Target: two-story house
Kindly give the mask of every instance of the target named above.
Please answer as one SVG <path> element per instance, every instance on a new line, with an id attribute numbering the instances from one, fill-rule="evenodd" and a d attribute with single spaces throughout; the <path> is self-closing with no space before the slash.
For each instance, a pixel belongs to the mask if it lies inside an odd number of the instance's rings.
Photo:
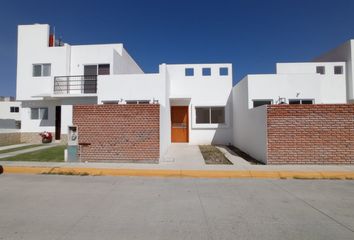
<path id="1" fill-rule="evenodd" d="M 145 74 L 121 44 L 87 45 L 70 45 L 57 40 L 50 30 L 50 26 L 45 24 L 35 24 L 18 26 L 17 92 L 17 99 L 22 102 L 21 118 L 22 122 L 21 136 L 23 142 L 30 142 L 39 141 L 38 132 L 47 131 L 54 133 L 56 141 L 65 141 L 69 126 L 73 124 L 73 106 L 87 104 L 160 104 L 159 125 L 160 155 L 164 153 L 171 142 L 188 142 L 192 144 L 229 144 L 232 140 L 231 108 L 232 72 L 232 64 L 186 64 L 180 65 L 160 64 L 158 73 Z"/>

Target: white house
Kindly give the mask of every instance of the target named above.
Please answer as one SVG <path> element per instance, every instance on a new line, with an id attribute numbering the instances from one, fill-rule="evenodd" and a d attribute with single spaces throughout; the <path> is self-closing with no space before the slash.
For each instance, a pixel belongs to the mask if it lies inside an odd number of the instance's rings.
<path id="1" fill-rule="evenodd" d="M 232 84 L 232 64 L 190 64 L 178 65 L 160 64 L 158 73 L 150 74 L 145 74 L 124 48 L 122 44 L 86 45 L 70 45 L 57 40 L 50 32 L 50 26 L 46 24 L 35 24 L 18 26 L 17 90 L 17 99 L 22 102 L 21 118 L 22 122 L 21 136 L 23 141 L 38 141 L 38 132 L 46 131 L 53 132 L 56 140 L 65 140 L 68 128 L 72 123 L 72 117 L 73 105 L 84 104 L 137 104 L 160 103 L 160 154 L 164 153 L 171 142 L 188 142 L 192 144 L 208 144 L 212 143 L 227 144 L 232 142 L 232 100 L 231 96 Z"/>
<path id="2" fill-rule="evenodd" d="M 349 91 L 352 84 L 352 78 L 347 74 L 353 72 L 353 66 L 343 58 L 339 58 L 332 62 L 324 62 L 324 57 L 321 62 L 289 63 L 278 63 L 276 66 L 276 74 L 270 74 L 248 75 L 239 82 L 233 89 L 233 142 L 235 146 L 257 159 L 266 163 L 268 155 L 267 116 L 267 110 L 265 105 L 280 104 L 345 104 L 353 101 L 353 97 Z"/>
<path id="3" fill-rule="evenodd" d="M 20 114 L 21 106 L 21 102 L 15 101 L 14 97 L 0 97 L 0 129 L 18 129 L 20 126 L 20 122 L 21 118 Z"/>

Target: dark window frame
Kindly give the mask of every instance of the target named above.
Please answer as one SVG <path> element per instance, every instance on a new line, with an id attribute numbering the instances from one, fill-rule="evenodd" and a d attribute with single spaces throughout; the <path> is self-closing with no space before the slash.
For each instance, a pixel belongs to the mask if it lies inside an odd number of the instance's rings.
<path id="1" fill-rule="evenodd" d="M 321 66 L 323 65 L 319 66 L 316 66 L 316 73 L 318 74 L 325 75 L 326 74 L 326 70 L 325 66 Z"/>
<path id="2" fill-rule="evenodd" d="M 337 75 L 342 75 L 343 73 L 343 66 L 341 66 L 337 65 L 339 66 L 334 66 L 334 74 Z"/>
<path id="3" fill-rule="evenodd" d="M 185 68 L 185 75 L 186 77 L 190 77 L 194 76 L 194 68 Z"/>
<path id="4" fill-rule="evenodd" d="M 203 67 L 202 70 L 202 76 L 211 76 L 211 68 L 209 67 Z"/>
<path id="5" fill-rule="evenodd" d="M 226 124 L 226 107 L 224 106 L 209 106 L 211 107 L 205 106 L 197 106 L 199 107 L 195 107 L 195 112 L 196 116 L 195 120 L 196 124 Z M 200 121 L 201 118 L 197 116 L 199 111 L 204 111 L 204 115 L 206 110 L 207 111 L 209 112 L 205 122 L 205 119 L 201 119 L 204 121 Z M 215 117 L 219 117 L 217 118 L 220 119 L 220 116 L 214 116 L 212 115 L 217 111 L 219 111 L 222 110 L 222 118 L 221 116 L 222 121 L 214 121 L 215 119 Z M 201 115 L 201 112 L 200 113 Z"/>
<path id="6" fill-rule="evenodd" d="M 273 103 L 273 99 L 254 99 L 252 100 L 253 104 L 253 108 L 265 105 L 272 105 Z M 263 104 L 254 104 L 256 103 L 260 103 L 263 102 Z M 255 106 L 256 105 L 258 106 Z"/>
<path id="7" fill-rule="evenodd" d="M 222 76 L 228 76 L 229 74 L 229 68 L 227 67 L 220 67 L 219 70 L 219 75 Z"/>

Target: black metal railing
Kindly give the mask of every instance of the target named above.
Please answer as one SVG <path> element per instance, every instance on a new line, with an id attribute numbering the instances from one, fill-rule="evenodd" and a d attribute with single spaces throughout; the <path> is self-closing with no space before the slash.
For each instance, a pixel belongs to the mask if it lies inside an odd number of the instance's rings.
<path id="1" fill-rule="evenodd" d="M 54 77 L 54 94 L 82 94 L 97 93 L 97 75 L 81 75 L 79 76 L 60 76 Z"/>

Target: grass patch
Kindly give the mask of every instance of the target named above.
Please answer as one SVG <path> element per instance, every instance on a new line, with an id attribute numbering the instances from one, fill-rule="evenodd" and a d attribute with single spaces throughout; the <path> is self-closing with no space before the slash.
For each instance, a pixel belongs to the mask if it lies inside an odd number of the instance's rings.
<path id="1" fill-rule="evenodd" d="M 64 151 L 66 148 L 66 146 L 55 146 L 57 147 L 53 147 L 46 149 L 40 150 L 28 153 L 21 154 L 11 157 L 6 158 L 2 158 L 1 161 L 29 161 L 50 162 L 63 162 L 64 160 Z"/>
<path id="2" fill-rule="evenodd" d="M 0 154 L 2 154 L 12 152 L 18 151 L 22 150 L 36 147 L 44 145 L 42 144 L 34 144 L 36 145 L 31 145 L 25 146 L 14 148 L 2 150 L 1 149 Z"/>
<path id="3" fill-rule="evenodd" d="M 206 164 L 225 164 L 232 165 L 232 164 L 219 149 L 214 146 L 208 145 L 200 145 L 199 148 L 202 154 Z"/>

